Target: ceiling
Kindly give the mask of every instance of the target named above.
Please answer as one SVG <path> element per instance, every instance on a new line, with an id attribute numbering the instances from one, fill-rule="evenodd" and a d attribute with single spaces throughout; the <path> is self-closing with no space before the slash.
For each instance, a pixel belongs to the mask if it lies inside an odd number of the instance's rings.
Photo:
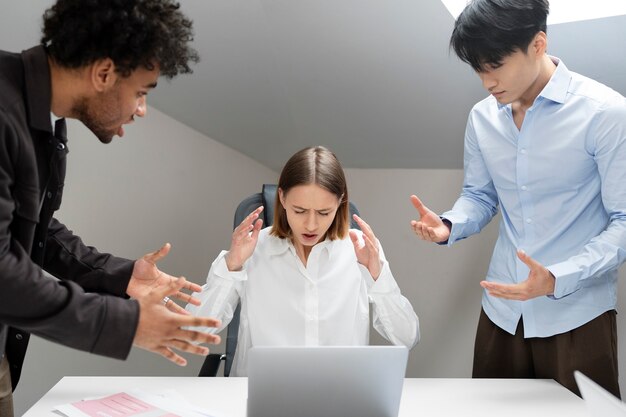
<path id="1" fill-rule="evenodd" d="M 321 144 L 335 151 L 346 168 L 462 169 L 463 133 L 468 112 L 474 103 L 486 96 L 476 75 L 447 48 L 454 20 L 439 0 L 180 0 L 183 10 L 193 19 L 196 34 L 194 43 L 202 58 L 192 74 L 178 77 L 170 83 L 162 81 L 149 98 L 149 104 L 209 137 L 248 155 L 277 171 L 291 154 L 302 147 Z M 570 69 L 596 79 L 626 95 L 626 16 L 549 26 L 549 52 L 563 59 Z M 53 1 L 29 0 L 4 9 L 0 21 L 0 49 L 23 50 L 38 40 L 41 13 Z"/>

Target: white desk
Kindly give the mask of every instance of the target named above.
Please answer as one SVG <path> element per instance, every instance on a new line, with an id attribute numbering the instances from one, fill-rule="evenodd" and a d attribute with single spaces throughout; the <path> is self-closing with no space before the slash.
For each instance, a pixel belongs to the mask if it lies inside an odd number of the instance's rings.
<path id="1" fill-rule="evenodd" d="M 560 416 L 577 417 L 588 417 L 584 402 L 579 398 L 552 380 L 458 379 L 409 378 L 405 380 L 399 417 L 431 416 L 522 417 Z M 193 404 L 212 410 L 220 417 L 246 417 L 247 378 L 150 377 L 65 377 L 25 413 L 24 417 L 59 416 L 51 411 L 55 405 L 73 402 L 90 397 L 100 397 L 132 389 L 139 389 L 149 392 L 162 392 L 167 389 L 174 389 Z"/>

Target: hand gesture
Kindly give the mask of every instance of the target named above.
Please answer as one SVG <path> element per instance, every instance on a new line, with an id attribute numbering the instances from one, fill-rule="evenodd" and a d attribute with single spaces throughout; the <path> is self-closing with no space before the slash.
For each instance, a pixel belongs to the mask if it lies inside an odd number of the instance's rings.
<path id="1" fill-rule="evenodd" d="M 242 269 L 244 263 L 253 253 L 257 243 L 259 234 L 263 223 L 262 219 L 258 219 L 260 214 L 263 210 L 263 206 L 260 206 L 247 216 L 233 232 L 230 249 L 225 258 L 229 271 L 238 271 Z"/>
<path id="2" fill-rule="evenodd" d="M 220 342 L 220 336 L 184 328 L 188 326 L 213 327 L 220 327 L 220 321 L 212 318 L 195 317 L 190 315 L 182 315 L 168 310 L 163 303 L 164 298 L 177 294 L 188 284 L 184 278 L 172 280 L 167 284 L 158 286 L 148 293 L 138 298 L 140 308 L 139 321 L 133 344 L 136 346 L 161 355 L 180 366 L 185 366 L 187 362 L 184 358 L 175 353 L 172 349 L 205 356 L 210 351 L 207 347 L 198 345 L 198 343 L 207 343 L 216 344 Z"/>
<path id="3" fill-rule="evenodd" d="M 350 230 L 349 233 L 354 247 L 355 253 L 357 257 L 357 261 L 368 269 L 374 280 L 377 280 L 381 271 L 381 265 L 378 242 L 370 226 L 356 214 L 353 214 L 353 218 L 358 224 L 362 232 L 363 242 L 361 243 L 357 233 L 355 230 Z"/>
<path id="4" fill-rule="evenodd" d="M 420 219 L 411 221 L 411 226 L 417 236 L 424 240 L 437 243 L 443 242 L 447 241 L 450 235 L 450 228 L 442 221 L 440 217 L 425 206 L 417 196 L 411 195 L 410 199 L 414 206 L 419 211 Z"/>
<path id="5" fill-rule="evenodd" d="M 523 250 L 517 250 L 517 257 L 528 266 L 530 271 L 527 279 L 521 283 L 517 284 L 505 284 L 493 282 L 481 281 L 480 285 L 487 290 L 490 295 L 501 298 L 507 299 L 524 301 L 541 296 L 554 294 L 555 278 L 549 270 L 526 254 Z"/>
<path id="6" fill-rule="evenodd" d="M 167 243 L 157 251 L 145 255 L 135 262 L 132 274 L 126 291 L 129 296 L 138 299 L 142 298 L 156 288 L 165 287 L 169 288 L 169 285 L 178 279 L 159 270 L 156 265 L 157 262 L 165 257 L 170 251 L 171 245 Z M 181 291 L 178 291 L 170 296 L 184 302 L 199 305 L 201 301 Z M 165 305 L 174 312 L 181 314 L 189 314 L 187 311 L 168 298 Z M 184 281 L 185 283 L 181 288 L 189 290 L 193 292 L 199 292 L 203 289 L 198 285 L 192 282 Z"/>

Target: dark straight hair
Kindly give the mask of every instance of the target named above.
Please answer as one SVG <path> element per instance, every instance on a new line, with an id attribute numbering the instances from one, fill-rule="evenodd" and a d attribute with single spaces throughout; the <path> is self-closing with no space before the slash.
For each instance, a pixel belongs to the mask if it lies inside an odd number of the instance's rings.
<path id="1" fill-rule="evenodd" d="M 485 65 L 499 65 L 504 58 L 519 50 L 526 52 L 530 43 L 537 33 L 542 31 L 547 33 L 547 17 L 549 13 L 549 5 L 548 0 L 472 0 L 457 18 L 450 41 L 450 46 L 461 60 L 467 63 L 476 71 L 483 71 Z"/>

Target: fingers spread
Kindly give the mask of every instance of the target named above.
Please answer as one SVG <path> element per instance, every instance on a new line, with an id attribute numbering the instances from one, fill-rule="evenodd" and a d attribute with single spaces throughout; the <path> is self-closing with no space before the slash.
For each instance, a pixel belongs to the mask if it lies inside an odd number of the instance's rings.
<path id="1" fill-rule="evenodd" d="M 178 319 L 185 321 L 180 323 L 180 327 L 185 327 L 189 326 L 194 327 L 202 327 L 217 328 L 221 326 L 221 321 L 217 319 L 208 317 L 203 317 L 190 316 L 182 318 Z"/>
<path id="2" fill-rule="evenodd" d="M 200 285 L 190 281 L 187 281 L 185 286 L 184 288 L 193 292 L 201 292 L 202 290 L 202 286 L 200 286 Z"/>
<path id="3" fill-rule="evenodd" d="M 178 350 L 198 355 L 203 356 L 208 355 L 209 351 L 208 347 L 188 342 L 184 340 L 173 340 L 169 342 L 170 346 Z"/>
<path id="4" fill-rule="evenodd" d="M 170 349 L 164 346 L 161 346 L 161 347 L 154 349 L 154 351 L 169 360 L 180 366 L 186 366 L 187 362 L 184 358 L 176 354 Z"/>
<path id="5" fill-rule="evenodd" d="M 153 302 L 160 302 L 166 296 L 173 296 L 178 293 L 185 286 L 187 282 L 184 277 L 180 277 L 170 281 L 167 285 L 162 285 L 153 289 L 148 295 Z"/>
<path id="6" fill-rule="evenodd" d="M 190 313 L 170 299 L 170 300 L 167 301 L 166 306 L 169 310 L 175 313 L 180 314 L 186 315 L 190 315 Z"/>

